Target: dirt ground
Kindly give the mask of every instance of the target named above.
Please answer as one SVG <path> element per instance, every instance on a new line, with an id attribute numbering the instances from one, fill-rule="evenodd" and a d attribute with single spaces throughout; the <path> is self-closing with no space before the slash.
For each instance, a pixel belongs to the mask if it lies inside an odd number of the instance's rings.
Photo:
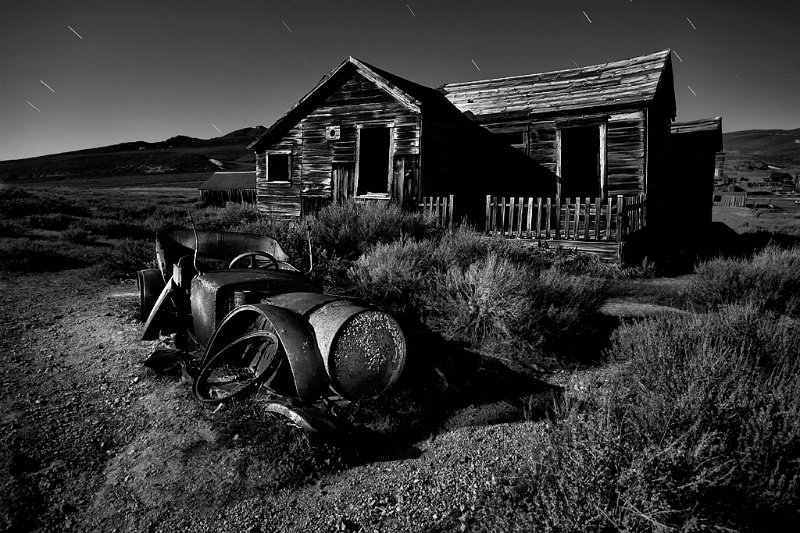
<path id="1" fill-rule="evenodd" d="M 51 531 L 453 531 L 480 530 L 480 496 L 488 490 L 526 465 L 530 437 L 547 422 L 525 415 L 519 404 L 504 398 L 458 405 L 442 419 L 438 431 L 422 437 L 386 442 L 348 442 L 343 449 L 360 448 L 359 460 L 342 460 L 342 444 L 331 447 L 330 459 L 320 460 L 329 448 L 268 415 L 253 415 L 254 403 L 215 411 L 194 401 L 189 384 L 176 378 L 158 377 L 141 365 L 153 346 L 138 341 L 142 325 L 137 321 L 138 293 L 134 280 L 114 281 L 96 279 L 89 268 L 56 273 L 7 275 L 0 280 L 0 377 L 0 466 L 3 475 L 0 490 L 0 529 Z M 649 314 L 659 310 L 652 307 L 638 309 L 631 294 L 609 303 L 608 314 Z M 579 390 L 592 373 L 549 375 L 549 380 Z M 239 416 L 246 411 L 251 425 L 238 425 Z"/>
<path id="2" fill-rule="evenodd" d="M 141 327 L 136 318 L 138 295 L 134 281 L 97 281 L 88 268 L 49 274 L 6 276 L 2 281 L 0 372 L 2 379 L 0 421 L 2 484 L 0 491 L 0 527 L 7 530 L 198 531 L 412 530 L 452 522 L 454 530 L 465 524 L 479 491 L 494 482 L 491 473 L 498 463 L 511 464 L 524 452 L 525 434 L 536 430 L 536 424 L 503 424 L 485 427 L 465 427 L 414 444 L 389 459 L 370 461 L 344 470 L 332 468 L 298 470 L 296 464 L 283 464 L 246 432 L 215 421 L 226 416 L 196 403 L 186 382 L 152 376 L 140 363 L 150 353 L 150 344 L 137 342 Z M 463 408 L 450 424 L 468 426 L 472 418 L 521 418 L 517 409 L 501 402 L 478 413 Z M 285 450 L 286 440 L 302 448 L 307 437 L 278 421 L 285 440 L 276 444 L 278 451 Z M 285 467 L 293 482 L 282 480 L 280 469 Z"/>

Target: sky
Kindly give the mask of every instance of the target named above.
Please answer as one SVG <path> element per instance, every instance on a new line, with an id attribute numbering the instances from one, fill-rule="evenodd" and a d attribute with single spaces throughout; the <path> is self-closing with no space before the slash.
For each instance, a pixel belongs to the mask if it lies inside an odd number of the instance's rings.
<path id="1" fill-rule="evenodd" d="M 179 134 L 208 139 L 240 128 L 271 124 L 349 55 L 432 88 L 444 83 L 551 71 L 617 60 L 672 48 L 679 121 L 722 115 L 724 131 L 800 128 L 800 1 L 794 0 L 322 0 L 0 0 L 0 161 L 139 140 L 157 142 Z"/>

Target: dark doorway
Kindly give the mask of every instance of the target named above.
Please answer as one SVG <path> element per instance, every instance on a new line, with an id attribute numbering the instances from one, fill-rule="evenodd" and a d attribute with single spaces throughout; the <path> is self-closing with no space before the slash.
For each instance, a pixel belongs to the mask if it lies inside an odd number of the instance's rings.
<path id="1" fill-rule="evenodd" d="M 360 132 L 358 179 L 358 195 L 373 193 L 388 194 L 390 146 L 390 127 L 377 127 L 375 128 L 362 128 Z"/>
<path id="2" fill-rule="evenodd" d="M 600 139 L 599 126 L 565 128 L 561 130 L 561 198 L 588 197 L 595 198 L 601 196 Z"/>

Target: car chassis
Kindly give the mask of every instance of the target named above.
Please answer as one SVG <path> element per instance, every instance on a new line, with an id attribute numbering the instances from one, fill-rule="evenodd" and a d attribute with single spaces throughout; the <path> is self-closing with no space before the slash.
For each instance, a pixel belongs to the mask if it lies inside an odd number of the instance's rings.
<path id="1" fill-rule="evenodd" d="M 402 329 L 393 317 L 353 299 L 322 293 L 319 286 L 294 267 L 280 244 L 271 237 L 243 233 L 176 229 L 160 233 L 156 239 L 156 256 L 158 267 L 137 272 L 141 317 L 145 324 L 141 340 L 157 340 L 165 331 L 192 338 L 203 351 L 192 379 L 195 396 L 204 403 L 216 403 L 257 390 L 269 396 L 268 410 L 283 414 L 307 430 L 332 427 L 309 406 L 331 393 L 352 401 L 377 397 L 387 392 L 400 377 L 406 361 L 406 342 Z M 211 262 L 226 265 L 221 268 L 209 268 Z"/>

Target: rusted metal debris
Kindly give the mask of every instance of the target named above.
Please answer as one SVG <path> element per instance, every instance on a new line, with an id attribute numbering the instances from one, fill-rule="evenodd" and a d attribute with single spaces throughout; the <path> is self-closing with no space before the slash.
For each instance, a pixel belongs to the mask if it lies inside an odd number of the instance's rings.
<path id="1" fill-rule="evenodd" d="M 142 340 L 155 340 L 165 332 L 185 332 L 202 348 L 202 357 L 193 359 L 195 396 L 204 403 L 216 403 L 257 391 L 266 392 L 265 410 L 284 416 L 307 431 L 325 431 L 335 428 L 335 417 L 313 404 L 332 391 L 344 399 L 356 401 L 383 395 L 397 382 L 403 370 L 406 357 L 406 341 L 401 327 L 391 316 L 350 299 L 322 294 L 317 285 L 291 265 L 281 246 L 271 237 L 227 232 L 197 232 L 174 230 L 159 234 L 156 244 L 158 268 L 138 272 L 142 318 L 145 322 Z M 186 352 L 170 352 L 160 347 L 162 360 L 155 355 L 149 359 L 150 365 L 174 369 L 169 357 L 186 369 Z M 229 268 L 210 269 L 205 262 L 222 260 Z M 249 268 L 236 268 L 243 263 Z"/>

